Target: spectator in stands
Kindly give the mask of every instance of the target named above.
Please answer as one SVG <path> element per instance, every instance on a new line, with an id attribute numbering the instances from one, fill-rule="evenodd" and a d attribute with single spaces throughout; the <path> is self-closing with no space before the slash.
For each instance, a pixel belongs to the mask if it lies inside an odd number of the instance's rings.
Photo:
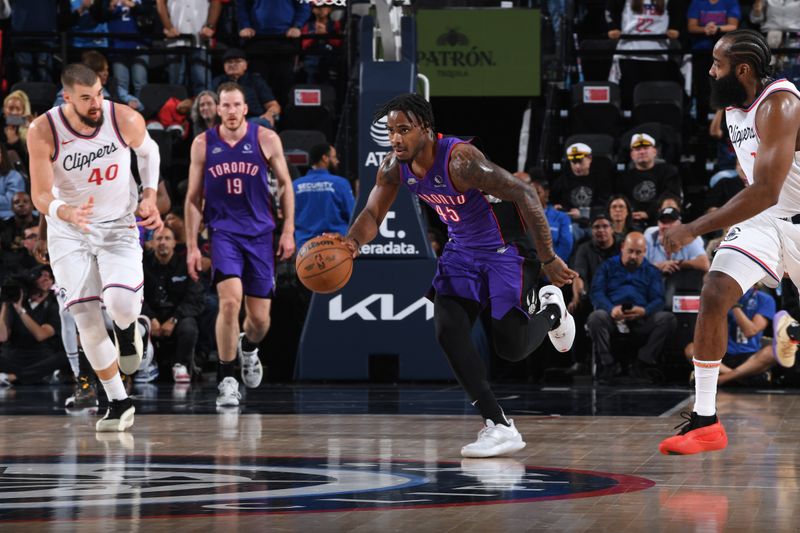
<path id="1" fill-rule="evenodd" d="M 608 38 L 619 41 L 616 50 L 666 50 L 669 46 L 667 39 L 678 39 L 684 14 L 680 12 L 681 2 L 674 0 L 654 0 L 648 3 L 641 0 L 608 0 L 606 15 L 608 22 Z M 677 64 L 664 55 L 650 55 L 637 56 L 633 55 L 615 56 L 608 80 L 619 82 L 623 109 L 632 109 L 634 86 L 641 81 L 664 80 L 683 82 Z M 666 35 L 664 40 L 656 40 L 652 37 Z M 635 35 L 644 35 L 646 39 L 636 39 Z"/>
<path id="2" fill-rule="evenodd" d="M 132 51 L 138 49 L 144 51 L 149 47 L 149 39 L 139 38 L 111 38 L 111 50 L 124 50 L 130 53 L 110 53 L 112 73 L 120 93 L 131 94 L 139 99 L 142 88 L 148 83 L 148 76 L 149 56 L 143 53 L 134 55 Z M 108 2 L 108 29 L 111 34 L 140 34 L 137 18 L 147 9 L 143 4 L 142 0 L 103 0 Z"/>
<path id="3" fill-rule="evenodd" d="M 204 90 L 194 99 L 191 110 L 190 115 L 192 126 L 192 136 L 195 137 L 218 123 L 217 105 L 219 101 L 216 91 Z"/>
<path id="4" fill-rule="evenodd" d="M 739 192 L 744 189 L 747 184 L 747 180 L 737 158 L 735 169 L 721 170 L 713 174 L 709 180 L 708 191 L 705 197 L 707 208 L 716 207 L 720 207 L 724 204 Z"/>
<path id="5" fill-rule="evenodd" d="M 222 8 L 221 0 L 156 0 L 157 11 L 163 26 L 163 33 L 167 39 L 167 48 L 194 46 L 195 50 L 189 54 L 173 55 L 167 56 L 170 83 L 180 85 L 189 85 L 194 96 L 209 86 L 209 77 L 208 56 L 206 48 L 208 40 L 212 38 L 215 33 Z M 185 34 L 196 36 L 198 43 L 186 39 L 178 39 Z"/>
<path id="6" fill-rule="evenodd" d="M 175 254 L 176 241 L 173 231 L 168 227 L 163 227 L 154 237 L 156 243 L 154 253 L 148 253 L 144 260 L 144 270 L 145 276 L 143 314 L 150 319 L 151 327 L 150 331 L 158 365 L 170 365 L 175 383 L 189 383 L 194 367 L 194 352 L 199 334 L 197 318 L 203 310 L 205 299 L 202 285 L 188 277 L 186 261 Z"/>
<path id="7" fill-rule="evenodd" d="M 616 242 L 622 242 L 630 231 L 640 231 L 640 224 L 634 222 L 631 215 L 632 209 L 629 201 L 625 195 L 621 194 L 613 194 L 608 202 L 607 213 L 609 214 Z"/>
<path id="8" fill-rule="evenodd" d="M 578 277 L 573 280 L 572 287 L 572 298 L 568 305 L 569 311 L 576 320 L 576 331 L 580 332 L 576 338 L 576 347 L 572 351 L 574 361 L 570 373 L 580 373 L 584 368 L 586 349 L 586 338 L 584 334 L 586 321 L 591 310 L 591 302 L 589 296 L 591 289 L 591 282 L 598 269 L 603 262 L 619 253 L 619 243 L 615 240 L 609 215 L 604 212 L 597 212 L 591 218 L 591 240 L 578 245 L 575 253 L 569 265 L 578 273 Z"/>
<path id="9" fill-rule="evenodd" d="M 705 122 L 710 112 L 709 100 L 710 88 L 708 81 L 708 72 L 712 62 L 711 51 L 716 41 L 725 33 L 738 29 L 741 16 L 738 0 L 691 0 L 687 14 L 688 21 L 687 30 L 692 39 L 692 48 L 704 54 L 692 54 L 692 95 L 696 101 L 696 115 L 698 120 Z"/>
<path id="10" fill-rule="evenodd" d="M 109 64 L 104 55 L 94 50 L 90 50 L 82 53 L 81 58 L 81 62 L 96 73 L 101 83 L 104 97 L 112 101 L 125 104 L 134 109 L 142 111 L 143 107 L 139 99 L 117 84 L 110 76 Z M 64 90 L 62 87 L 57 94 L 55 99 L 54 106 L 58 106 L 64 104 Z"/>
<path id="11" fill-rule="evenodd" d="M 720 366 L 719 385 L 737 381 L 749 386 L 765 386 L 768 382 L 765 372 L 777 364 L 772 345 L 762 343 L 764 331 L 776 313 L 776 304 L 771 295 L 760 289 L 760 285 L 756 284 L 745 293 L 728 313 L 728 346 Z M 694 346 L 691 342 L 685 349 L 685 355 L 691 364 L 694 355 Z M 694 379 L 694 371 L 689 378 Z"/>
<path id="12" fill-rule="evenodd" d="M 95 0 L 70 0 L 74 23 L 71 28 L 71 32 L 108 34 L 108 26 L 106 22 L 107 14 L 104 10 L 103 3 Z M 108 48 L 108 39 L 104 37 L 98 37 L 94 38 L 86 37 L 72 37 L 71 42 L 72 46 L 76 48 Z"/>
<path id="13" fill-rule="evenodd" d="M 9 151 L 14 152 L 23 163 L 24 167 L 28 168 L 28 156 L 26 142 L 28 127 L 33 118 L 30 101 L 26 93 L 20 90 L 16 90 L 7 95 L 3 101 L 3 120 L 4 124 L 3 133 L 4 141 Z"/>
<path id="14" fill-rule="evenodd" d="M 13 216 L 12 206 L 14 198 L 17 193 L 26 191 L 26 184 L 22 175 L 17 171 L 13 169 L 8 153 L 4 144 L 0 142 L 0 220 L 4 220 Z"/>
<path id="15" fill-rule="evenodd" d="M 736 157 L 734 149 L 730 141 L 727 128 L 724 110 L 716 110 L 714 117 L 709 124 L 709 136 L 716 141 L 716 157 L 715 168 L 726 170 L 732 168 L 739 161 Z"/>
<path id="16" fill-rule="evenodd" d="M 778 0 L 755 0 L 749 14 L 750 21 L 766 34 L 768 45 L 772 48 L 780 48 L 784 42 L 784 33 L 791 32 L 795 33 L 800 32 L 800 3 L 796 0 L 792 1 Z"/>
<path id="17" fill-rule="evenodd" d="M 664 209 L 670 207 L 675 209 L 680 212 L 682 209 L 682 203 L 681 198 L 674 194 L 670 192 L 665 192 L 660 195 L 656 201 L 656 208 L 659 213 Z"/>
<path id="18" fill-rule="evenodd" d="M 616 192 L 624 194 L 631 199 L 633 206 L 632 218 L 636 222 L 646 225 L 648 221 L 655 218 L 657 197 L 667 191 L 682 198 L 681 180 L 676 167 L 670 164 L 656 162 L 657 151 L 655 138 L 645 133 L 637 133 L 632 136 L 630 144 L 630 155 L 633 167 L 622 173 L 615 188 Z"/>
<path id="19" fill-rule="evenodd" d="M 692 269 L 707 272 L 710 267 L 710 261 L 705 252 L 704 245 L 702 238 L 698 237 L 675 253 L 667 254 L 663 247 L 662 236 L 665 230 L 675 225 L 681 218 L 680 211 L 673 207 L 667 207 L 658 214 L 658 226 L 646 229 L 645 234 L 647 246 L 646 259 L 666 276 L 678 271 Z"/>
<path id="20" fill-rule="evenodd" d="M 38 218 L 33 213 L 33 206 L 30 196 L 25 191 L 15 193 L 12 202 L 12 208 L 13 216 L 3 221 L 0 225 L 0 251 L 2 255 L 0 272 L 7 273 L 34 266 L 36 262 L 27 251 L 24 245 L 26 229 L 38 226 Z"/>
<path id="21" fill-rule="evenodd" d="M 568 261 L 571 255 L 574 242 L 571 220 L 567 214 L 559 211 L 549 204 L 549 194 L 550 190 L 549 183 L 545 180 L 538 180 L 533 182 L 535 188 L 545 212 L 551 231 L 554 251 L 564 262 Z"/>
<path id="22" fill-rule="evenodd" d="M 59 0 L 28 0 L 22 1 L 14 0 L 12 4 L 13 12 L 11 18 L 11 42 L 13 42 L 13 56 L 18 68 L 20 81 L 26 82 L 30 81 L 53 82 L 53 57 L 54 39 L 49 39 L 38 37 L 22 37 L 19 33 L 36 32 L 54 33 L 60 29 L 61 24 L 70 14 L 69 5 Z"/>
<path id="23" fill-rule="evenodd" d="M 277 117 L 280 113 L 281 108 L 272 91 L 260 74 L 253 72 L 248 72 L 248 63 L 246 55 L 241 49 L 227 49 L 223 57 L 225 74 L 215 77 L 212 81 L 210 86 L 215 92 L 221 84 L 228 82 L 235 82 L 243 89 L 248 110 L 247 118 L 269 128 L 274 128 Z"/>
<path id="24" fill-rule="evenodd" d="M 337 51 L 341 48 L 342 39 L 302 39 L 301 45 L 304 53 L 303 66 L 307 76 L 307 83 L 316 84 L 322 84 L 334 80 L 336 75 L 335 62 L 338 57 Z M 342 29 L 341 21 L 332 19 L 331 14 L 333 10 L 332 6 L 314 2 L 312 9 L 312 18 L 301 29 L 302 35 L 321 35 L 341 33 Z"/>
<path id="25" fill-rule="evenodd" d="M 10 294 L 15 298 L 9 298 L 4 294 L 0 310 L 0 386 L 9 386 L 18 382 L 27 384 L 41 382 L 67 361 L 58 335 L 60 328 L 60 320 L 57 301 L 51 290 L 53 283 L 53 277 L 49 267 L 40 267 L 19 278 L 15 283 L 20 287 L 16 294 Z"/>
<path id="26" fill-rule="evenodd" d="M 307 174 L 293 182 L 295 198 L 295 239 L 299 250 L 307 240 L 326 232 L 345 234 L 351 217 L 355 201 L 350 184 L 345 178 L 333 174 L 338 168 L 339 163 L 335 147 L 327 143 L 312 146 L 309 153 L 311 168 Z"/>
<path id="27" fill-rule="evenodd" d="M 551 201 L 556 209 L 564 211 L 568 214 L 573 224 L 573 235 L 577 243 L 590 233 L 588 227 L 591 208 L 604 208 L 608 198 L 611 194 L 611 176 L 608 168 L 603 168 L 599 165 L 593 165 L 592 148 L 583 143 L 575 143 L 566 148 L 566 156 L 570 167 L 554 182 L 550 195 Z"/>
<path id="28" fill-rule="evenodd" d="M 630 232 L 623 243 L 621 253 L 603 262 L 592 280 L 591 291 L 591 300 L 595 309 L 587 319 L 587 328 L 592 344 L 593 357 L 601 364 L 600 378 L 604 380 L 612 380 L 620 371 L 620 365 L 610 347 L 611 333 L 616 330 L 623 334 L 631 333 L 638 337 L 647 337 L 637 354 L 638 364 L 646 368 L 657 365 L 663 346 L 678 325 L 673 313 L 664 311 L 664 286 L 660 272 L 646 260 L 646 240 L 640 232 Z"/>
<path id="29" fill-rule="evenodd" d="M 239 25 L 239 36 L 248 42 L 245 47 L 253 59 L 253 71 L 262 75 L 277 94 L 279 103 L 284 107 L 290 89 L 294 82 L 294 66 L 296 54 L 299 49 L 298 39 L 301 35 L 301 29 L 309 18 L 311 9 L 308 2 L 293 0 L 236 0 L 236 8 Z M 262 53 L 265 46 L 271 50 L 269 54 Z M 266 36 L 267 40 L 257 38 Z M 276 39 L 284 36 L 287 39 Z"/>

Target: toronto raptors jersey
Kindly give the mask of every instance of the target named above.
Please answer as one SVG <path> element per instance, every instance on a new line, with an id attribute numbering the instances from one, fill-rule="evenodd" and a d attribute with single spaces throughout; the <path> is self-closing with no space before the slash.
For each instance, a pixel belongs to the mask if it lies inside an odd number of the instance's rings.
<path id="1" fill-rule="evenodd" d="M 130 171 L 131 160 L 129 147 L 122 138 L 117 125 L 113 103 L 105 99 L 102 104 L 104 121 L 92 134 L 84 135 L 74 130 L 70 125 L 61 107 L 53 107 L 46 114 L 53 133 L 55 150 L 52 158 L 54 173 L 54 183 L 52 191 L 54 197 L 76 207 L 85 204 L 91 197 L 95 198 L 93 212 L 89 218 L 91 222 L 106 222 L 121 218 L 134 212 L 137 204 L 137 188 Z"/>
<path id="2" fill-rule="evenodd" d="M 732 145 L 749 184 L 753 184 L 754 176 L 754 164 L 759 142 L 758 132 L 755 123 L 757 109 L 767 96 L 778 91 L 784 91 L 789 92 L 800 98 L 800 92 L 792 82 L 782 79 L 769 84 L 749 107 L 744 109 L 732 107 L 726 108 L 726 118 L 729 136 Z M 800 162 L 798 158 L 798 152 L 795 152 L 791 167 L 782 188 L 777 204 L 764 212 L 779 217 L 793 216 L 800 213 Z M 787 132 L 794 138 L 797 132 Z"/>

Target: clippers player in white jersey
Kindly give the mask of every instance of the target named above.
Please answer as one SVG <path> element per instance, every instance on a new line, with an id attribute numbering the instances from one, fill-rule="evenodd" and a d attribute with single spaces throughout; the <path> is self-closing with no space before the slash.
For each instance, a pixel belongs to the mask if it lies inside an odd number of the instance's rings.
<path id="1" fill-rule="evenodd" d="M 749 185 L 719 209 L 687 224 L 675 226 L 664 233 L 663 241 L 666 252 L 674 252 L 697 236 L 724 228 L 731 228 L 716 254 L 702 290 L 700 309 L 694 336 L 694 357 L 696 398 L 693 411 L 678 434 L 663 441 L 659 450 L 665 454 L 689 454 L 722 449 L 727 446 L 727 436 L 717 417 L 715 401 L 719 367 L 727 346 L 727 313 L 747 289 L 760 281 L 771 287 L 776 287 L 786 272 L 795 284 L 800 282 L 800 156 L 800 91 L 789 81 L 768 79 L 771 52 L 762 35 L 752 30 L 738 30 L 727 34 L 718 41 L 713 51 L 711 102 L 713 106 L 726 109 L 728 133 Z M 792 349 L 787 362 L 778 357 L 779 363 L 790 366 L 795 356 Z M 776 329 L 778 337 L 786 336 L 780 325 Z"/>
<path id="2" fill-rule="evenodd" d="M 104 418 L 97 422 L 96 431 L 123 431 L 132 425 L 135 409 L 124 388 L 119 371 L 129 374 L 136 372 L 142 357 L 142 341 L 136 330 L 136 321 L 141 309 L 143 277 L 141 248 L 134 213 L 137 209 L 137 188 L 130 171 L 130 148 L 136 152 L 144 191 L 138 210 L 141 226 L 158 230 L 162 223 L 156 204 L 160 157 L 156 143 L 148 136 L 143 116 L 126 106 L 103 101 L 102 86 L 95 72 L 81 64 L 71 64 L 64 69 L 62 76 L 65 104 L 50 110 L 32 123 L 27 139 L 33 200 L 37 209 L 47 216 L 49 255 L 54 274 L 77 325 L 83 348 L 109 399 L 109 406 Z M 101 310 L 101 300 L 114 322 L 116 348 L 107 334 Z"/>

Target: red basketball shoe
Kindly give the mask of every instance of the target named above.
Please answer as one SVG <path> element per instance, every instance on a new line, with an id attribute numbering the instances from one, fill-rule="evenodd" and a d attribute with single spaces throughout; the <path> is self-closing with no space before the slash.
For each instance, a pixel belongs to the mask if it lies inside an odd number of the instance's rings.
<path id="1" fill-rule="evenodd" d="M 681 416 L 686 420 L 675 428 L 681 428 L 679 433 L 662 441 L 659 447 L 661 453 L 667 455 L 685 455 L 724 449 L 727 445 L 728 441 L 724 428 L 716 415 L 706 417 L 699 415 L 695 412 L 682 412 Z"/>

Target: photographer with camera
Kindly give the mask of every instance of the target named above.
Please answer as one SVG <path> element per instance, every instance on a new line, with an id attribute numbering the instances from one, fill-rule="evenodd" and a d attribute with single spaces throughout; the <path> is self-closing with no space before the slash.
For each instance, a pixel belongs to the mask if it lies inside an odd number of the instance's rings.
<path id="1" fill-rule="evenodd" d="M 664 311 L 664 285 L 660 271 L 646 259 L 646 240 L 642 233 L 630 232 L 621 247 L 621 253 L 603 262 L 592 280 L 591 291 L 591 300 L 595 310 L 588 317 L 587 328 L 592 344 L 592 355 L 601 365 L 600 380 L 608 382 L 620 373 L 620 365 L 610 348 L 611 335 L 615 330 L 624 335 L 630 335 L 643 342 L 638 351 L 636 363 L 641 371 L 657 366 L 664 343 L 677 327 L 677 320 L 671 312 Z"/>
<path id="2" fill-rule="evenodd" d="M 42 266 L 7 278 L 0 288 L 0 350 L 0 386 L 8 386 L 17 382 L 28 383 L 38 383 L 65 364 L 65 355 L 58 335 L 60 324 L 57 301 L 51 290 L 54 280 L 50 267 Z"/>

